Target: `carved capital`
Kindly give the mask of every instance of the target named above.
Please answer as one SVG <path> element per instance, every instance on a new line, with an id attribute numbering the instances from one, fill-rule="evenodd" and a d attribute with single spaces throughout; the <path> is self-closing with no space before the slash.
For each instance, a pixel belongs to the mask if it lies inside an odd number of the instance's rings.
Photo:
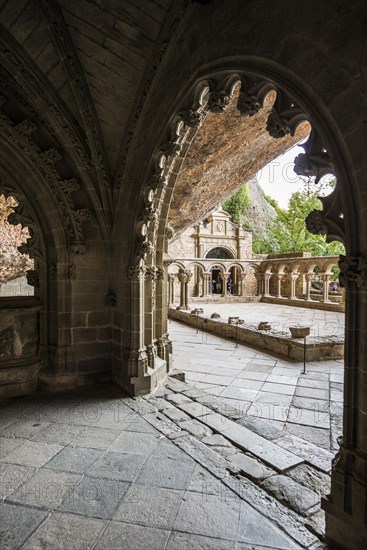
<path id="1" fill-rule="evenodd" d="M 228 107 L 230 103 L 230 96 L 224 91 L 211 91 L 209 94 L 207 106 L 210 111 L 214 113 L 221 113 L 225 111 Z"/>
<path id="2" fill-rule="evenodd" d="M 341 255 L 339 262 L 340 273 L 339 276 L 340 285 L 346 288 L 350 288 L 354 286 L 361 288 L 367 286 L 367 252 L 364 252 L 356 256 L 347 256 Z"/>
<path id="3" fill-rule="evenodd" d="M 143 278 L 146 270 L 145 266 L 135 265 L 133 266 L 129 266 L 127 275 L 129 280 L 139 280 Z"/>
<path id="4" fill-rule="evenodd" d="M 182 283 L 188 283 L 191 279 L 193 275 L 192 271 L 180 269 L 177 275 L 177 277 L 181 284 Z"/>
<path id="5" fill-rule="evenodd" d="M 147 266 L 146 268 L 145 275 L 145 279 L 149 281 L 154 281 L 156 278 L 156 274 L 157 268 L 154 266 Z"/>

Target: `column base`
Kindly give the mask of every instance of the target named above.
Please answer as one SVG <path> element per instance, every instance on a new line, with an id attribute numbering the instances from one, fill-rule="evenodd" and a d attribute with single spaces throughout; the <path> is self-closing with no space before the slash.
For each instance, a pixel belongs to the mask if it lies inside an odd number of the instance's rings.
<path id="1" fill-rule="evenodd" d="M 164 360 L 157 356 L 154 361 L 154 368 L 148 368 L 147 373 L 144 374 L 144 376 L 134 377 L 130 379 L 130 381 L 132 388 L 132 392 L 134 396 L 144 395 L 150 393 L 156 388 L 164 383 L 167 378 L 167 364 Z"/>

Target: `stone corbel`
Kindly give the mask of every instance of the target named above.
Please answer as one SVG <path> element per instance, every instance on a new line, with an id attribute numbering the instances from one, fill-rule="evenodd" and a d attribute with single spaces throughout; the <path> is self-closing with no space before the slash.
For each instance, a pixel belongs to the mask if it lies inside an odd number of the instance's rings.
<path id="1" fill-rule="evenodd" d="M 296 105 L 292 99 L 282 90 L 277 90 L 277 96 L 274 105 L 269 114 L 266 128 L 272 138 L 282 138 L 288 135 L 294 136 L 297 126 L 302 122 L 307 120 L 307 116 L 303 109 Z"/>
<path id="2" fill-rule="evenodd" d="M 241 83 L 241 89 L 237 103 L 237 108 L 242 116 L 253 116 L 260 111 L 260 110 L 264 105 L 264 101 L 267 94 L 274 89 L 274 85 L 270 82 L 264 81 L 260 81 L 254 77 L 246 76 Z"/>

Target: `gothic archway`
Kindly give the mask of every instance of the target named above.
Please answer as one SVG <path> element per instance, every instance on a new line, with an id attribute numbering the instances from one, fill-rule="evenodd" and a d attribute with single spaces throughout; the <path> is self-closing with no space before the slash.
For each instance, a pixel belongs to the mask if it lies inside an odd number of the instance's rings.
<path id="1" fill-rule="evenodd" d="M 327 108 L 304 82 L 279 66 L 264 60 L 244 59 L 242 65 L 238 64 L 232 71 L 222 67 L 216 72 L 215 67 L 207 68 L 195 82 L 188 85 L 181 97 L 181 107 L 171 114 L 166 133 L 166 142 L 159 145 L 149 163 L 143 204 L 136 227 L 138 232 L 134 257 L 129 271 L 133 293 L 142 296 L 146 274 L 153 269 L 158 275 L 156 288 L 158 296 L 165 296 L 159 289 L 164 286 L 162 268 L 168 211 L 178 173 L 198 127 L 208 112 L 223 112 L 229 103 L 234 84 L 241 81 L 241 90 L 238 102 L 238 108 L 243 116 L 252 116 L 260 109 L 269 90 L 276 90 L 277 97 L 268 118 L 267 129 L 275 139 L 296 131 L 297 126 L 306 119 L 312 127 L 309 138 L 303 146 L 304 150 L 295 160 L 295 170 L 299 175 L 314 176 L 317 182 L 324 174 L 333 174 L 337 181 L 335 189 L 329 196 L 322 198 L 323 210 L 312 212 L 306 221 L 308 229 L 317 234 L 327 234 L 327 241 L 338 240 L 346 244 L 347 256 L 340 259 L 341 284 L 348 287 L 346 324 L 349 329 L 349 341 L 355 343 L 354 327 L 360 314 L 357 297 L 365 283 L 364 255 L 360 255 L 360 239 L 359 228 L 363 226 L 356 207 L 356 186 L 350 158 L 341 136 Z M 343 442 L 334 464 L 333 493 L 338 501 L 336 482 L 342 486 L 345 496 L 351 493 L 345 481 L 347 475 L 355 476 L 353 449 L 360 444 L 355 419 L 351 416 L 363 397 L 352 393 L 358 369 L 355 352 L 355 345 L 348 345 L 346 351 L 346 374 Z M 166 304 L 161 301 L 154 312 L 155 319 L 153 345 L 155 355 L 168 362 L 165 368 L 169 370 L 169 355 L 170 344 L 167 331 Z M 139 352 L 132 350 L 133 372 L 146 371 L 148 363 L 145 351 L 149 345 L 144 334 L 140 331 Z M 328 499 L 324 504 L 332 517 L 333 501 Z M 145 377 L 146 391 L 152 387 L 152 381 Z M 137 320 L 136 331 L 140 330 L 141 321 Z M 156 371 L 155 381 L 163 376 Z"/>

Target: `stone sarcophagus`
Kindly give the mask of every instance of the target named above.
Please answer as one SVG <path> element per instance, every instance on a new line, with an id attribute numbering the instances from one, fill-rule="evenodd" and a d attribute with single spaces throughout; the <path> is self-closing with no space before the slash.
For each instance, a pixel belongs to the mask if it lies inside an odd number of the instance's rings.
<path id="1" fill-rule="evenodd" d="M 39 349 L 39 314 L 41 306 L 36 298 L 13 297 L 0 301 L 0 377 L 1 397 L 9 397 L 29 392 L 36 388 L 40 366 Z"/>

